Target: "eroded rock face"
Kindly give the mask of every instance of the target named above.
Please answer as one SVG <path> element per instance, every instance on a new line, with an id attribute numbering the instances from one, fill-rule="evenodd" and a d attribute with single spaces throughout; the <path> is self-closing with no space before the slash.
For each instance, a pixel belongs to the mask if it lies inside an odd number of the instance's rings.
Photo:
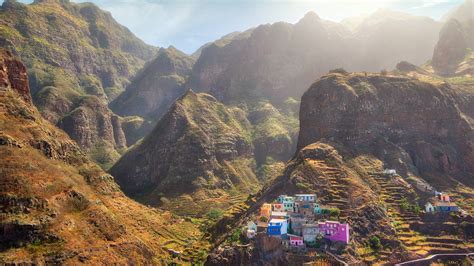
<path id="1" fill-rule="evenodd" d="M 194 60 L 192 57 L 187 55 L 173 47 L 170 47 L 166 49 L 162 48 L 158 53 L 157 57 L 142 70 L 127 88 L 125 92 L 118 97 L 111 105 L 112 109 L 118 114 L 124 116 L 136 115 L 149 118 L 156 121 L 166 112 L 171 104 L 181 95 L 185 92 L 183 85 L 191 70 Z"/>
<path id="2" fill-rule="evenodd" d="M 256 182 L 252 172 L 245 163 L 237 167 L 236 163 L 250 159 L 253 153 L 253 149 L 248 135 L 249 131 L 229 109 L 208 94 L 197 94 L 189 90 L 169 110 L 146 139 L 123 156 L 110 170 L 123 190 L 133 195 L 140 194 L 146 194 L 153 190 L 155 195 L 162 193 L 166 195 L 179 195 L 183 193 L 192 193 L 200 189 L 232 188 L 238 185 L 248 189 L 247 178 Z M 249 170 L 250 175 L 246 177 L 241 174 L 245 169 Z"/>
<path id="3" fill-rule="evenodd" d="M 455 19 L 451 19 L 444 25 L 442 31 L 441 29 L 439 40 L 435 47 L 432 62 L 433 67 L 438 74 L 447 76 L 453 74 L 461 61 L 463 60 L 469 47 L 469 41 L 461 23 Z"/>
<path id="4" fill-rule="evenodd" d="M 345 75 L 333 74 L 324 77 L 312 85 L 303 97 L 300 112 L 300 133 L 298 143 L 298 149 L 319 140 L 326 139 L 339 143 L 358 152 L 365 151 L 376 155 L 393 166 L 400 166 L 405 174 L 408 171 L 418 171 L 422 174 L 430 173 L 437 174 L 451 173 L 460 177 L 464 173 L 472 173 L 474 169 L 474 132 L 472 127 L 459 110 L 447 84 L 435 85 L 404 77 L 392 76 L 352 74 Z M 465 182 L 472 183 L 472 178 L 465 178 Z M 405 164 L 404 170 L 400 164 Z"/>
<path id="5" fill-rule="evenodd" d="M 8 51 L 1 49 L 0 52 L 0 89 L 11 89 L 18 93 L 26 102 L 31 103 L 31 97 L 29 88 L 28 83 L 28 79 L 27 75 L 26 68 L 22 62 L 17 59 Z"/>
<path id="6" fill-rule="evenodd" d="M 119 117 L 115 115 L 97 98 L 92 96 L 82 99 L 77 108 L 73 110 L 66 116 L 59 121 L 58 126 L 68 133 L 81 147 L 87 150 L 91 148 L 97 143 L 101 141 L 106 141 L 112 143 L 115 148 L 123 148 L 127 146 Z"/>

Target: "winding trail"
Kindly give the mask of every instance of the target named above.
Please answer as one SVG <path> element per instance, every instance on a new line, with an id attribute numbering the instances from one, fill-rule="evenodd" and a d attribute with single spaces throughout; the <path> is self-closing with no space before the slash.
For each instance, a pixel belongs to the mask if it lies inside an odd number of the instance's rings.
<path id="1" fill-rule="evenodd" d="M 440 256 L 463 256 L 465 257 L 474 256 L 474 253 L 443 253 L 441 254 L 434 254 L 424 258 L 415 260 L 408 261 L 397 264 L 396 265 L 396 266 L 403 265 L 409 265 L 415 263 L 432 260 L 432 259 L 437 257 Z"/>

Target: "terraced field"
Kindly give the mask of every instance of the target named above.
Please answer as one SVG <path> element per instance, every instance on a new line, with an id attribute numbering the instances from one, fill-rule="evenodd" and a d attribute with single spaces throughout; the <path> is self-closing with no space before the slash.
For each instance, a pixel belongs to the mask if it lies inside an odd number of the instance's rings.
<path id="1" fill-rule="evenodd" d="M 328 166 L 324 160 L 311 160 L 310 163 L 311 167 L 316 171 L 322 174 L 327 181 L 325 188 L 328 192 L 326 197 L 321 198 L 321 203 L 329 207 L 338 208 L 340 211 L 340 220 L 346 220 L 348 216 L 349 211 L 348 192 L 348 179 L 347 175 L 338 168 Z"/>
<path id="2" fill-rule="evenodd" d="M 452 253 L 465 252 L 470 248 L 472 248 L 472 244 L 467 244 L 453 235 L 432 236 L 424 235 L 412 229 L 412 225 L 417 224 L 424 226 L 430 226 L 430 222 L 422 220 L 419 215 L 410 210 L 402 211 L 401 202 L 404 197 L 413 197 L 414 191 L 405 187 L 398 185 L 389 178 L 381 174 L 373 173 L 371 176 L 377 183 L 380 187 L 380 196 L 387 206 L 387 212 L 391 220 L 393 226 L 396 230 L 396 236 L 401 241 L 408 251 L 412 252 L 421 257 L 432 254 L 441 253 Z M 436 222 L 432 222 L 431 226 L 435 226 Z M 379 259 L 383 260 L 383 256 Z"/>

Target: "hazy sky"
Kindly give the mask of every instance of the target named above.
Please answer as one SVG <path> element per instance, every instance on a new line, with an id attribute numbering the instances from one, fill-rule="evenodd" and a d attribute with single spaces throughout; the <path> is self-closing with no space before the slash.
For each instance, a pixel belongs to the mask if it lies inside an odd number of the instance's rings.
<path id="1" fill-rule="evenodd" d="M 166 47 L 172 45 L 188 53 L 192 53 L 204 43 L 215 40 L 228 33 L 235 31 L 241 31 L 257 25 L 279 21 L 296 22 L 309 11 L 315 11 L 321 18 L 337 21 L 348 17 L 371 13 L 380 8 L 388 8 L 418 15 L 424 15 L 439 19 L 450 10 L 463 2 L 463 0 L 243 0 L 237 1 L 233 0 L 88 0 L 87 2 L 93 2 L 103 9 L 110 11 L 115 19 L 120 23 L 126 26 L 140 38 L 149 44 Z M 25 3 L 32 2 L 31 0 L 20 0 Z M 72 0 L 76 2 L 85 2 L 84 0 Z"/>

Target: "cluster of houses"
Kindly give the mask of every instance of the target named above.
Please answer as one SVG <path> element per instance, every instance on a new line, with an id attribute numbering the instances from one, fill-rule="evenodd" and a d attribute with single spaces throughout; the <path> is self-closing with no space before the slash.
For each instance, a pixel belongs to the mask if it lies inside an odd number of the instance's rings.
<path id="1" fill-rule="evenodd" d="M 448 194 L 440 192 L 435 192 L 435 197 L 431 198 L 425 205 L 425 212 L 428 213 L 442 213 L 457 212 L 459 211 L 459 207 L 453 202 L 451 202 L 450 197 Z"/>
<path id="2" fill-rule="evenodd" d="M 251 221 L 247 224 L 246 234 L 248 238 L 253 238 L 259 232 L 266 232 L 267 236 L 281 238 L 284 244 L 294 247 L 301 247 L 314 244 L 321 239 L 326 239 L 332 242 L 341 242 L 345 244 L 349 244 L 349 225 L 345 223 L 341 223 L 337 221 L 331 221 L 323 219 L 330 210 L 319 205 L 315 194 L 297 194 L 293 196 L 280 195 L 275 203 L 266 203 L 261 206 L 257 222 Z"/>

